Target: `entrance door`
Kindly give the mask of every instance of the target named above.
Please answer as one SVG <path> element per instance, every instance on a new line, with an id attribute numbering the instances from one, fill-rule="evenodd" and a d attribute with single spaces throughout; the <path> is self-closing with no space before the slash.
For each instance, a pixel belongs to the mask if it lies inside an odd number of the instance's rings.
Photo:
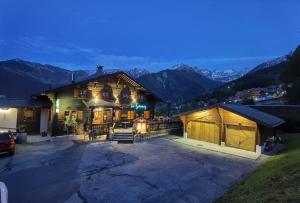
<path id="1" fill-rule="evenodd" d="M 220 136 L 219 131 L 220 133 L 219 126 L 215 123 L 200 121 L 190 121 L 187 128 L 187 137 L 191 139 L 194 139 L 207 142 L 218 144 L 220 144 Z"/>
<path id="2" fill-rule="evenodd" d="M 250 151 L 255 151 L 256 129 L 255 127 L 242 126 L 236 125 L 227 125 L 226 128 L 226 145 L 228 146 L 237 148 Z"/>
<path id="3" fill-rule="evenodd" d="M 93 124 L 97 124 L 112 123 L 112 109 L 95 109 L 94 111 L 94 115 Z"/>

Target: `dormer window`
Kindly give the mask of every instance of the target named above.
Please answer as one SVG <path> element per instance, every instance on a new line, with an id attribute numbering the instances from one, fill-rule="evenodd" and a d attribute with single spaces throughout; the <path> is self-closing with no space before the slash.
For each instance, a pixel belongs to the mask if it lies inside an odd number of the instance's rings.
<path id="1" fill-rule="evenodd" d="M 139 103 L 143 103 L 145 100 L 145 99 L 144 95 L 139 94 L 138 97 L 138 101 Z"/>
<path id="2" fill-rule="evenodd" d="M 115 98 L 114 98 L 112 89 L 110 85 L 106 84 L 105 84 L 102 89 L 101 92 L 101 96 L 104 101 L 108 101 L 112 102 L 115 101 Z"/>
<path id="3" fill-rule="evenodd" d="M 131 98 L 131 91 L 129 87 L 127 86 L 123 88 L 120 93 L 119 98 L 120 103 L 127 104 L 131 103 L 132 99 Z"/>
<path id="4" fill-rule="evenodd" d="M 87 89 L 83 88 L 75 88 L 74 91 L 74 97 L 77 98 L 88 98 L 89 96 L 89 91 Z"/>

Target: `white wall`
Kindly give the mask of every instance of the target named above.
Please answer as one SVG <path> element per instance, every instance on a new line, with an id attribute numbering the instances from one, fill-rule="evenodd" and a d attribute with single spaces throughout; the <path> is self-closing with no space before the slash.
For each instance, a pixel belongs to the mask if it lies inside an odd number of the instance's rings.
<path id="1" fill-rule="evenodd" d="M 40 122 L 40 133 L 45 132 L 43 131 L 48 132 L 48 109 L 41 109 Z"/>
<path id="2" fill-rule="evenodd" d="M 4 109 L 0 109 L 0 128 L 11 128 L 16 129 L 17 127 L 17 112 L 18 112 L 17 108 L 10 108 L 6 110 Z"/>

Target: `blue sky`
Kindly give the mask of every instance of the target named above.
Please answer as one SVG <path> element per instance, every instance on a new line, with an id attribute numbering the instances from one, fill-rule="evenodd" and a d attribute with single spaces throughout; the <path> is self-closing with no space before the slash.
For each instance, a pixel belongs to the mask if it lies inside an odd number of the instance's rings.
<path id="1" fill-rule="evenodd" d="M 156 71 L 166 67 L 181 63 L 214 69 L 236 68 L 240 69 L 252 67 L 260 63 L 288 53 L 294 49 L 300 44 L 300 0 L 250 0 L 246 1 L 236 0 L 167 0 L 84 0 L 0 0 L 0 60 L 19 58 L 32 61 L 52 64 L 71 69 L 93 69 L 97 64 L 101 64 L 108 68 L 120 68 L 125 70 L 135 67 L 141 67 L 152 71 Z"/>

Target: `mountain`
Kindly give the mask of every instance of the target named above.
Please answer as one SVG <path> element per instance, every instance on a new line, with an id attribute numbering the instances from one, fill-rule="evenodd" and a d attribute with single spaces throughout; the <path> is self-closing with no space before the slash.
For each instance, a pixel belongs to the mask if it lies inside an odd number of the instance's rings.
<path id="1" fill-rule="evenodd" d="M 136 79 L 148 74 L 150 74 L 150 72 L 148 70 L 140 68 L 135 68 L 131 69 L 128 71 L 125 72 L 131 76 Z"/>
<path id="2" fill-rule="evenodd" d="M 116 68 L 112 69 L 111 68 L 107 69 L 105 69 L 107 68 L 103 69 L 104 74 L 111 74 L 119 71 L 123 71 L 125 72 L 129 75 L 135 79 L 136 79 L 146 74 L 150 74 L 150 71 L 147 70 L 142 68 L 133 68 L 129 70 L 125 71 L 121 69 Z M 88 73 L 88 75 L 91 75 L 96 73 L 96 70 L 85 70 L 86 73 Z"/>
<path id="3" fill-rule="evenodd" d="M 185 101 L 198 95 L 203 91 L 214 88 L 221 85 L 223 83 L 216 81 L 212 80 L 199 73 L 185 69 L 182 68 L 178 69 L 167 69 L 156 73 L 152 73 L 146 74 L 138 78 L 137 80 L 146 87 L 153 91 L 155 93 L 160 96 L 165 100 L 169 100 L 175 102 Z"/>
<path id="4" fill-rule="evenodd" d="M 247 89 L 261 87 L 277 86 L 283 83 L 281 77 L 284 72 L 288 66 L 288 62 L 285 58 L 287 56 L 282 56 L 284 57 L 277 58 L 273 60 L 260 64 L 243 76 L 237 79 L 223 85 L 213 90 L 204 93 L 193 101 L 202 101 L 200 100 L 211 101 L 212 103 L 219 102 L 223 102 L 225 98 L 227 98 L 234 95 L 237 91 L 241 91 Z"/>
<path id="5" fill-rule="evenodd" d="M 206 98 L 216 97 L 221 98 L 236 91 L 253 87 L 263 87 L 271 85 L 275 85 L 280 83 L 280 75 L 286 66 L 287 62 L 283 57 L 259 65 L 245 75 L 243 71 L 238 71 L 233 69 L 223 70 L 211 70 L 194 66 L 193 67 L 183 64 L 176 65 L 156 73 L 151 73 L 145 69 L 135 68 L 125 71 L 130 75 L 144 85 L 164 99 L 176 102 L 181 102 L 195 97 L 201 94 Z M 0 95 L 5 95 L 8 97 L 27 97 L 36 92 L 52 87 L 72 82 L 71 81 L 72 73 L 75 73 L 76 82 L 86 78 L 95 71 L 87 71 L 83 70 L 73 71 L 50 65 L 31 62 L 18 59 L 12 60 L 0 61 Z M 110 73 L 120 71 L 120 69 L 104 69 L 104 73 Z M 228 82 L 225 86 L 223 82 Z"/>
<path id="6" fill-rule="evenodd" d="M 213 70 L 212 73 L 211 79 L 219 81 L 226 83 L 237 79 L 240 78 L 246 74 L 247 74 L 248 70 L 246 69 L 240 70 L 230 69 L 227 69 L 223 70 Z"/>
<path id="7" fill-rule="evenodd" d="M 45 84 L 34 78 L 23 75 L 13 73 L 13 71 L 8 71 L 0 67 L 0 95 L 5 95 L 6 97 L 13 98 L 27 98 L 33 93 L 38 92 L 49 87 L 49 85 Z"/>
<path id="8" fill-rule="evenodd" d="M 43 64 L 26 61 L 18 59 L 12 59 L 14 60 L 1 61 L 0 64 L 0 68 L 7 71 L 13 72 L 14 74 L 26 76 L 37 80 L 41 82 L 41 83 L 52 84 L 58 84 L 56 85 L 64 84 L 72 81 L 72 73 L 74 73 L 76 77 L 76 80 L 80 80 L 88 76 L 88 73 L 82 70 L 74 71 L 67 70 L 62 68 L 46 64 Z"/>
<path id="9" fill-rule="evenodd" d="M 88 73 L 82 70 L 76 71 L 72 71 L 61 68 L 55 66 L 44 64 L 35 63 L 18 59 L 12 59 L 14 60 L 0 61 L 0 95 L 5 95 L 8 97 L 22 97 L 20 98 L 29 97 L 33 93 L 55 86 L 70 83 L 72 78 L 72 73 L 75 73 L 76 80 L 80 80 L 88 76 Z"/>
<path id="10" fill-rule="evenodd" d="M 274 66 L 276 66 L 276 65 L 281 63 L 287 61 L 287 55 L 283 55 L 285 56 L 278 57 L 274 59 L 263 63 L 257 66 L 248 73 L 252 73 L 256 71 L 264 69 L 271 68 Z"/>
<path id="11" fill-rule="evenodd" d="M 201 74 L 213 80 L 226 83 L 239 78 L 246 74 L 248 71 L 247 69 L 239 70 L 232 69 L 218 70 L 210 70 L 206 68 L 200 68 L 196 66 L 189 66 L 185 64 L 178 64 L 173 66 L 172 65 L 171 69 L 176 69 L 181 70 L 192 71 L 196 73 Z"/>

